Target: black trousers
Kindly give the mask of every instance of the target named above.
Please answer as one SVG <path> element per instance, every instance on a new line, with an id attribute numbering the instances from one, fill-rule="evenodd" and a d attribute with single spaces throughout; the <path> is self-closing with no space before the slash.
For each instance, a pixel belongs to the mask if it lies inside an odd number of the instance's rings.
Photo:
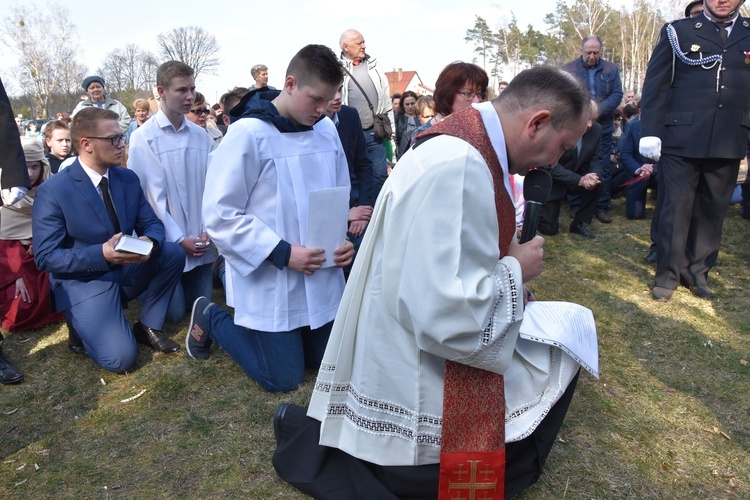
<path id="1" fill-rule="evenodd" d="M 694 159 L 665 154 L 659 159 L 660 184 L 657 196 L 658 219 L 652 220 L 652 236 L 656 236 L 657 262 L 655 285 L 673 290 L 681 283 L 688 286 L 707 285 L 707 272 L 715 258 L 710 257 L 719 251 L 723 223 L 737 178 L 740 160 L 724 159 Z"/>
<path id="2" fill-rule="evenodd" d="M 319 499 L 332 500 L 371 499 L 393 500 L 397 499 L 416 500 L 437 499 L 439 476 L 439 464 L 419 466 L 379 466 L 356 458 L 338 449 L 319 445 L 320 422 L 306 415 L 306 408 L 290 404 L 282 418 L 275 422 L 277 445 L 272 461 L 275 469 L 280 477 L 305 493 Z M 576 387 L 580 370 L 562 396 L 530 436 L 520 441 L 506 444 L 506 454 L 505 498 L 511 498 L 537 481 L 564 419 Z"/>
<path id="3" fill-rule="evenodd" d="M 603 186 L 600 184 L 591 190 L 579 186 L 567 192 L 577 195 L 580 201 L 580 205 L 576 212 L 573 223 L 582 222 L 587 224 L 591 224 L 594 215 L 598 200 L 602 194 Z M 544 235 L 554 235 L 558 233 L 559 229 L 559 218 L 562 200 L 566 198 L 564 193 L 563 196 L 558 198 L 553 198 L 544 203 L 540 211 L 540 216 L 538 224 L 538 232 Z"/>

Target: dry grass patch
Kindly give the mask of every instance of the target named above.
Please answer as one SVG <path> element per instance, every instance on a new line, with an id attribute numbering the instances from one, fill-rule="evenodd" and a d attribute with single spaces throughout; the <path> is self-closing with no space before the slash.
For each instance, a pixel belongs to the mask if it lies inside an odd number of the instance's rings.
<path id="1" fill-rule="evenodd" d="M 654 302 L 650 296 L 654 268 L 643 261 L 649 246 L 649 221 L 626 221 L 623 200 L 615 200 L 612 225 L 594 223 L 595 241 L 563 233 L 546 239 L 544 274 L 531 285 L 540 299 L 573 301 L 593 309 L 599 331 L 601 380 L 583 374 L 566 421 L 538 484 L 521 496 L 525 499 L 571 498 L 750 498 L 750 365 L 750 322 L 750 249 L 746 244 L 750 226 L 732 208 L 725 224 L 720 261 L 709 277 L 717 299 L 702 302 L 682 288 L 669 303 Z M 268 394 L 251 382 L 225 352 L 217 351 L 207 363 L 190 360 L 182 353 L 166 357 L 140 347 L 137 370 L 125 376 L 112 375 L 68 351 L 66 327 L 55 325 L 40 331 L 7 334 L 5 350 L 27 375 L 22 385 L 0 387 L 0 498 L 74 497 L 305 498 L 276 477 L 270 462 L 274 444 L 271 422 L 274 409 L 283 400 L 305 405 L 309 399 L 315 374 L 311 372 L 300 390 L 290 394 Z M 166 330 L 176 341 L 183 342 L 185 323 Z M 127 403 L 120 402 L 145 390 L 142 396 Z M 138 307 L 127 311 L 133 321 Z"/>

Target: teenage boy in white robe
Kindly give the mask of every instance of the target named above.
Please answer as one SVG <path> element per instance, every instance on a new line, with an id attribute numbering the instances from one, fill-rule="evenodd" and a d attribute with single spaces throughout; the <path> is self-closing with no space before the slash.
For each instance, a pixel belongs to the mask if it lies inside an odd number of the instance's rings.
<path id="1" fill-rule="evenodd" d="M 167 61 L 157 68 L 157 88 L 160 98 L 160 110 L 131 135 L 128 167 L 138 175 L 143 190 L 150 204 L 165 227 L 166 240 L 178 243 L 186 251 L 186 260 L 181 281 L 176 288 L 166 315 L 166 322 L 179 323 L 196 298 L 212 294 L 212 266 L 215 256 L 203 226 L 202 215 L 202 201 L 205 184 L 209 153 L 213 147 L 213 142 L 204 129 L 189 121 L 185 116 L 191 111 L 196 95 L 193 69 L 180 61 Z"/>
<path id="2" fill-rule="evenodd" d="M 322 268 L 324 249 L 306 247 L 308 193 L 313 190 L 349 186 L 348 164 L 334 125 L 325 115 L 326 108 L 343 81 L 343 72 L 335 54 L 324 45 L 307 45 L 290 61 L 282 90 L 257 89 L 250 92 L 233 109 L 232 126 L 220 145 L 212 154 L 203 203 L 203 215 L 208 233 L 226 260 L 226 303 L 234 309 L 234 317 L 202 297 L 196 300 L 186 338 L 187 353 L 196 360 L 209 358 L 211 341 L 219 343 L 240 365 L 248 375 L 269 392 L 295 390 L 303 380 L 305 368 L 319 367 L 344 288 L 343 268 L 352 261 L 353 245 L 348 241 L 334 252 L 335 266 Z"/>

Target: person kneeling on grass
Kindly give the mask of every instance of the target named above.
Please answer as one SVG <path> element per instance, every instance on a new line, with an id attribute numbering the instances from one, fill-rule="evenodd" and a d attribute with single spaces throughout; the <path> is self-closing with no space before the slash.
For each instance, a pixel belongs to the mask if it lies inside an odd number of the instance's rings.
<path id="1" fill-rule="evenodd" d="M 325 46 L 307 45 L 290 61 L 282 90 L 257 89 L 246 95 L 232 111 L 232 124 L 221 144 L 212 154 L 203 201 L 203 218 L 209 235 L 225 258 L 227 304 L 235 308 L 235 318 L 203 297 L 195 301 L 186 338 L 186 353 L 197 360 L 209 358 L 211 342 L 217 341 L 240 365 L 250 377 L 270 392 L 295 390 L 303 380 L 305 367 L 319 367 L 344 288 L 343 268 L 351 262 L 354 253 L 352 244 L 348 241 L 334 251 L 335 266 L 323 268 L 323 249 L 306 248 L 308 200 L 310 191 L 336 187 L 350 188 L 347 160 L 334 125 L 325 115 L 328 103 L 336 94 L 343 80 L 342 69 L 334 53 Z"/>
<path id="2" fill-rule="evenodd" d="M 136 362 L 137 343 L 147 344 L 155 352 L 175 353 L 180 346 L 161 332 L 170 299 L 182 274 L 186 254 L 178 244 L 165 241 L 164 226 L 148 203 L 135 173 L 120 166 L 125 145 L 117 113 L 93 106 L 81 110 L 73 119 L 72 136 L 80 156 L 71 165 L 43 183 L 37 191 L 32 218 L 36 265 L 42 271 L 50 273 L 53 309 L 63 313 L 69 326 L 69 346 L 74 352 L 87 354 L 98 365 L 112 372 L 121 373 L 132 369 Z M 152 244 L 152 250 L 146 255 L 116 251 L 115 246 L 122 235 L 135 233 Z M 140 309 L 140 320 L 131 329 L 123 312 L 123 305 L 147 290 L 148 298 Z"/>

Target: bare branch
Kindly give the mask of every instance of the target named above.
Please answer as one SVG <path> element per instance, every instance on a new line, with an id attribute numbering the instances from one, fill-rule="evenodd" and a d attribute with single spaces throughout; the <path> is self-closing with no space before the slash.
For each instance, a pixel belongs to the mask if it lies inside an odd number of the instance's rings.
<path id="1" fill-rule="evenodd" d="M 210 34 L 202 28 L 194 26 L 173 29 L 169 32 L 158 35 L 157 39 L 160 49 L 161 56 L 166 60 L 178 60 L 190 66 L 195 72 L 196 81 L 200 73 L 214 74 L 220 62 L 218 57 L 219 47 L 214 36 Z"/>

